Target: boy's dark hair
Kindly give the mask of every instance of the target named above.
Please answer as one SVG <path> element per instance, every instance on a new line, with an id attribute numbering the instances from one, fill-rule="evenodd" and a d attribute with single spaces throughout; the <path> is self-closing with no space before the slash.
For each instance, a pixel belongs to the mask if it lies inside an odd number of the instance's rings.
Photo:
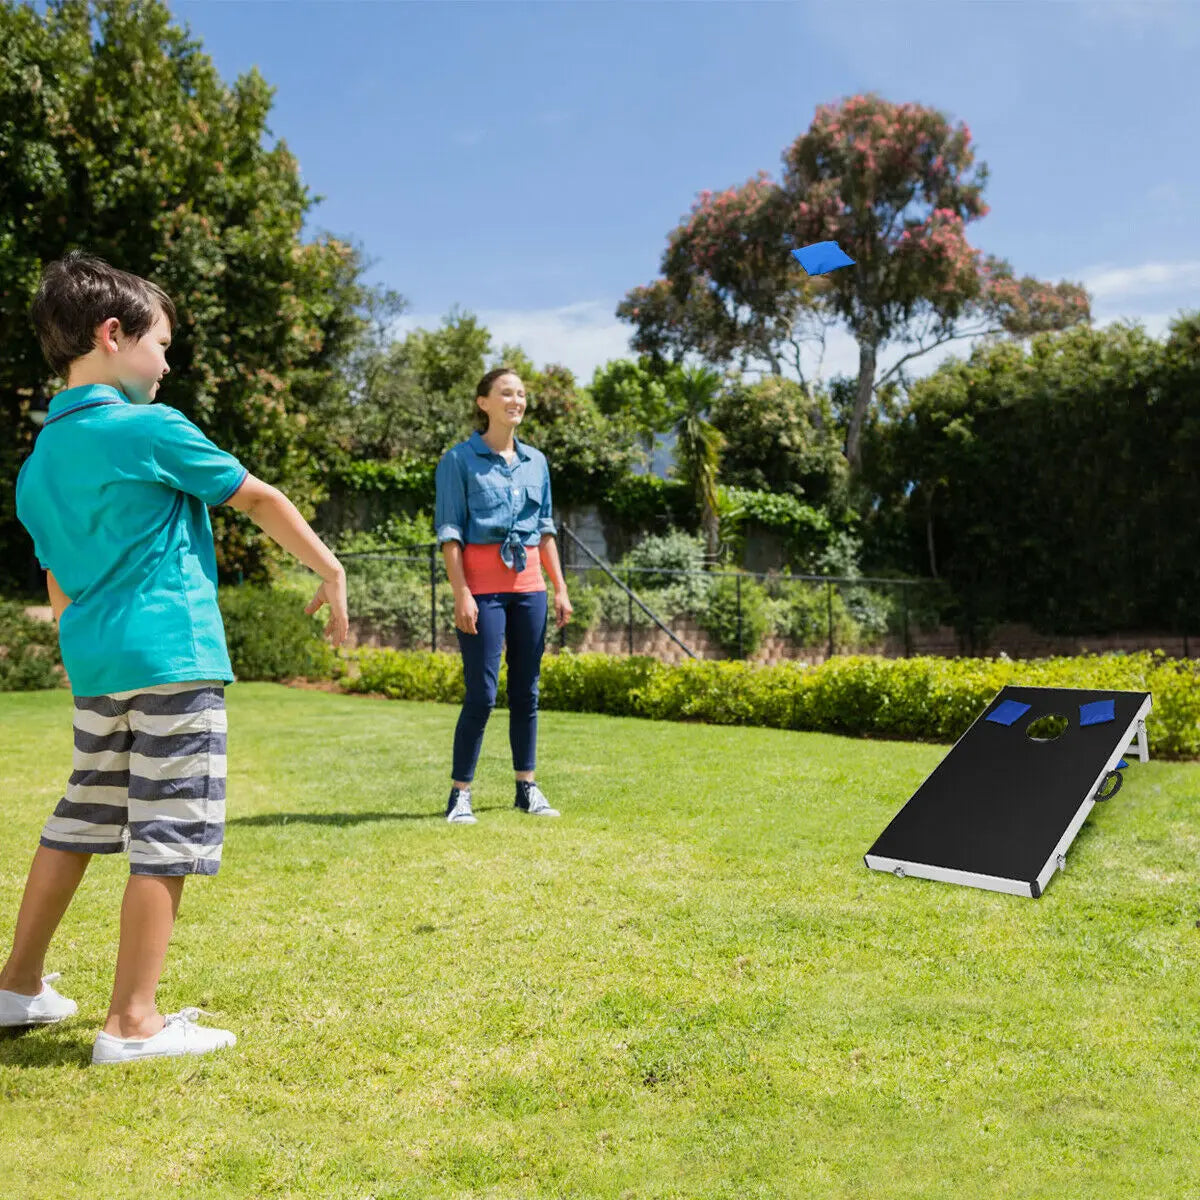
<path id="1" fill-rule="evenodd" d="M 94 349 L 96 327 L 109 318 L 117 318 L 125 335 L 136 339 L 146 334 L 162 311 L 174 331 L 177 317 L 173 302 L 160 287 L 140 277 L 111 266 L 101 258 L 76 250 L 46 265 L 30 312 L 45 359 L 53 370 L 64 378 L 71 363 Z"/>
<path id="2" fill-rule="evenodd" d="M 494 382 L 503 375 L 512 374 L 519 377 L 519 373 L 512 366 L 500 365 L 484 374 L 477 384 L 475 391 L 476 400 L 489 395 Z M 486 414 L 476 406 L 476 417 L 481 431 L 485 433 L 489 422 Z"/>

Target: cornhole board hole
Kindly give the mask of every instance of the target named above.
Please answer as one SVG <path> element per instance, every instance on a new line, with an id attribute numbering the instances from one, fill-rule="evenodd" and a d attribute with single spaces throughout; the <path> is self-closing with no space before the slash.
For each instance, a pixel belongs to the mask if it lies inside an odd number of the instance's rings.
<path id="1" fill-rule="evenodd" d="M 1032 687 L 1004 687 L 890 823 L 864 857 L 867 868 L 1038 898 L 1056 869 L 1064 869 L 1066 852 L 1097 800 L 1112 798 L 1123 780 L 1117 766 L 1126 754 L 1148 762 L 1145 720 L 1151 709 L 1151 693 Z M 1065 729 L 1057 736 L 1045 737 L 1048 716 L 1066 718 Z"/>

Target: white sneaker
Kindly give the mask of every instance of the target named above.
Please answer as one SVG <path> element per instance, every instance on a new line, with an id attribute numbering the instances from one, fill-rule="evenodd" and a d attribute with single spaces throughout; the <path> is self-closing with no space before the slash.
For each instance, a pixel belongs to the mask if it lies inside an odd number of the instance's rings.
<path id="1" fill-rule="evenodd" d="M 471 824 L 478 823 L 471 806 L 471 793 L 469 788 L 463 790 L 452 788 L 450 794 L 447 806 L 446 820 L 450 823 Z"/>
<path id="2" fill-rule="evenodd" d="M 560 817 L 560 812 L 550 806 L 545 796 L 536 784 L 531 784 L 523 797 L 519 794 L 513 806 L 531 816 L 548 817 Z"/>
<path id="3" fill-rule="evenodd" d="M 92 1060 L 93 1064 L 119 1063 L 154 1057 L 170 1057 L 203 1054 L 236 1044 L 236 1036 L 230 1031 L 201 1026 L 196 1023 L 198 1016 L 205 1015 L 199 1008 L 187 1007 L 177 1013 L 166 1015 L 163 1030 L 147 1038 L 121 1038 L 102 1032 L 97 1035 L 94 1045 Z"/>
<path id="4" fill-rule="evenodd" d="M 44 976 L 42 991 L 35 997 L 0 989 L 0 1027 L 11 1027 L 55 1023 L 76 1014 L 78 1007 L 76 1002 L 59 994 L 50 984 L 60 978 L 59 972 Z"/>

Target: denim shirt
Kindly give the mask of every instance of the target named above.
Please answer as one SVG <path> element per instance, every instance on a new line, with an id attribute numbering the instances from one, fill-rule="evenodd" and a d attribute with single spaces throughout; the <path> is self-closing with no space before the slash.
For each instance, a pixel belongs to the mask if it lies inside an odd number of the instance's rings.
<path id="1" fill-rule="evenodd" d="M 514 438 L 516 456 L 511 465 L 489 447 L 477 430 L 468 440 L 453 447 L 443 455 L 436 469 L 435 527 L 438 544 L 456 540 L 463 544 L 500 544 L 501 560 L 519 573 L 526 564 L 525 546 L 537 546 L 544 535 L 555 535 L 556 527 L 552 517 L 551 491 L 548 467 L 544 454 Z"/>

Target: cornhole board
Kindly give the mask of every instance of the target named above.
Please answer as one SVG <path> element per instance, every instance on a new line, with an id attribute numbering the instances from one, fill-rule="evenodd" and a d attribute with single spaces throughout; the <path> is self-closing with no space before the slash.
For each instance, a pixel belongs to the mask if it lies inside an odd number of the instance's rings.
<path id="1" fill-rule="evenodd" d="M 1110 798 L 1122 784 L 1117 765 L 1125 754 L 1149 761 L 1145 722 L 1151 708 L 1151 693 L 1032 687 L 1004 687 L 890 823 L 864 857 L 867 868 L 1038 898 L 1055 870 L 1065 868 L 1065 854 L 1097 800 Z M 1058 714 L 1069 721 L 1062 735 L 1045 741 L 1029 737 L 1028 730 L 1041 717 Z"/>

